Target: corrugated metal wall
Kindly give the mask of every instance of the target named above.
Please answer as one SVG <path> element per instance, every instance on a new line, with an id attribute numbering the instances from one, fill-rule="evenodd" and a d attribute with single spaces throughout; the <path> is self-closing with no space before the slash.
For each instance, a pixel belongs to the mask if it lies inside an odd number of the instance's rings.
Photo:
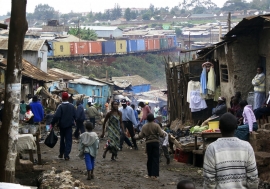
<path id="1" fill-rule="evenodd" d="M 114 37 L 123 37 L 123 31 L 119 29 L 117 29 L 113 31 L 101 30 L 103 31 L 97 30 L 95 31 L 99 38 L 100 37 L 107 37 L 105 38 Z"/>

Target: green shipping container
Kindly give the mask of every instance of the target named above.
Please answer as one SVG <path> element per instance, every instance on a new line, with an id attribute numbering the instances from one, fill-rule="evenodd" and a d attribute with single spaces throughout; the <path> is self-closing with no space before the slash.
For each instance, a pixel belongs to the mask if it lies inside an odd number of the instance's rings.
<path id="1" fill-rule="evenodd" d="M 168 42 L 167 38 L 160 38 L 160 49 L 167 49 L 168 47 Z"/>

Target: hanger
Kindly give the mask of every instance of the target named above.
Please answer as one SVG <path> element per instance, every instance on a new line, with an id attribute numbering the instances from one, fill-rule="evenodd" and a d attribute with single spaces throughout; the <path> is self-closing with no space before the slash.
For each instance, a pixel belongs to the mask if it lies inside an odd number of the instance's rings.
<path id="1" fill-rule="evenodd" d="M 212 67 L 210 66 L 214 67 L 213 63 L 206 61 L 208 62 L 203 63 L 202 66 L 203 67 Z"/>

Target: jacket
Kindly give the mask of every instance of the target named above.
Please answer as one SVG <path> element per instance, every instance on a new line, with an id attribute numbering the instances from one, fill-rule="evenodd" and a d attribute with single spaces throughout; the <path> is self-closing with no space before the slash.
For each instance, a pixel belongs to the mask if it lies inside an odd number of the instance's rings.
<path id="1" fill-rule="evenodd" d="M 84 154 L 87 153 L 91 155 L 92 157 L 96 158 L 98 152 L 99 146 L 99 140 L 98 135 L 94 132 L 84 132 L 84 133 L 80 135 L 79 150 L 80 151 L 79 156 L 82 160 L 84 158 Z"/>
<path id="2" fill-rule="evenodd" d="M 91 107 L 88 107 L 86 111 L 90 119 L 91 118 L 95 118 L 95 116 L 99 116 L 100 114 L 97 109 L 93 106 L 89 106 Z"/>
<path id="3" fill-rule="evenodd" d="M 254 85 L 254 92 L 265 92 L 265 74 L 263 73 L 259 74 L 258 74 L 253 78 L 252 83 L 253 87 Z"/>
<path id="4" fill-rule="evenodd" d="M 58 121 L 58 126 L 61 128 L 65 128 L 72 127 L 74 124 L 75 119 L 76 121 L 76 111 L 74 106 L 68 102 L 63 102 L 63 103 L 59 105 L 56 111 L 52 120 L 51 125 L 54 126 Z"/>
<path id="5" fill-rule="evenodd" d="M 81 104 L 77 106 L 76 115 L 76 121 L 83 122 L 85 120 L 85 116 L 84 109 L 82 105 L 83 104 Z"/>
<path id="6" fill-rule="evenodd" d="M 150 122 L 146 124 L 142 127 L 142 130 L 136 138 L 135 136 L 135 139 L 139 139 L 146 138 L 146 143 L 155 142 L 160 142 L 159 136 L 160 137 L 165 137 L 166 135 L 166 133 L 162 131 L 162 130 L 158 124 L 153 122 Z"/>
<path id="7" fill-rule="evenodd" d="M 32 111 L 34 115 L 34 119 L 33 121 L 37 123 L 37 122 L 41 122 L 43 120 L 44 116 L 44 111 L 42 106 L 40 102 L 33 102 L 30 104 L 31 110 Z"/>

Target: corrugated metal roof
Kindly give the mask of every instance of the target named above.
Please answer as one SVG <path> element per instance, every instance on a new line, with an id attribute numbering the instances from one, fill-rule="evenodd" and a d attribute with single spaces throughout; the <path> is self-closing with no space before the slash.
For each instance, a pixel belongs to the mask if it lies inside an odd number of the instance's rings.
<path id="1" fill-rule="evenodd" d="M 44 44 L 46 40 L 42 39 L 29 39 L 25 38 L 24 41 L 24 45 L 23 50 L 26 51 L 39 51 L 42 47 Z M 1 37 L 0 40 L 0 49 L 3 50 L 8 50 L 8 37 Z"/>
<path id="2" fill-rule="evenodd" d="M 80 26 L 80 28 L 84 28 L 88 29 L 88 28 L 92 30 L 99 31 L 113 31 L 117 29 L 122 30 L 120 28 L 112 26 Z"/>
<path id="3" fill-rule="evenodd" d="M 243 19 L 242 21 L 237 24 L 234 28 L 225 35 L 225 37 L 230 37 L 234 35 L 236 35 L 236 36 L 247 32 L 248 31 L 259 29 L 262 29 L 265 21 L 269 22 L 270 20 L 270 14 L 268 14 L 266 15 L 252 16 L 244 18 Z"/>
<path id="4" fill-rule="evenodd" d="M 49 74 L 59 79 L 71 80 L 80 78 L 83 76 L 81 75 L 70 72 L 65 71 L 60 69 L 55 68 L 51 68 L 53 69 L 48 70 L 48 74 Z"/>
<path id="5" fill-rule="evenodd" d="M 112 81 L 122 82 L 126 81 L 130 83 L 131 83 L 132 86 L 136 86 L 148 84 L 152 84 L 151 83 L 142 77 L 138 75 L 133 75 L 133 76 L 117 77 L 112 77 Z"/>
<path id="6" fill-rule="evenodd" d="M 90 85 L 95 86 L 106 86 L 106 84 L 99 82 L 91 80 L 85 78 L 81 78 L 79 79 L 75 79 L 71 81 L 69 81 L 69 83 L 78 84 Z"/>
<path id="7" fill-rule="evenodd" d="M 22 67 L 23 69 L 22 74 L 27 77 L 42 81 L 47 81 L 45 82 L 51 81 L 55 81 L 58 79 L 44 72 L 40 69 L 33 65 L 29 62 L 23 59 L 22 62 Z M 0 63 L 7 65 L 7 60 L 5 59 Z"/>

